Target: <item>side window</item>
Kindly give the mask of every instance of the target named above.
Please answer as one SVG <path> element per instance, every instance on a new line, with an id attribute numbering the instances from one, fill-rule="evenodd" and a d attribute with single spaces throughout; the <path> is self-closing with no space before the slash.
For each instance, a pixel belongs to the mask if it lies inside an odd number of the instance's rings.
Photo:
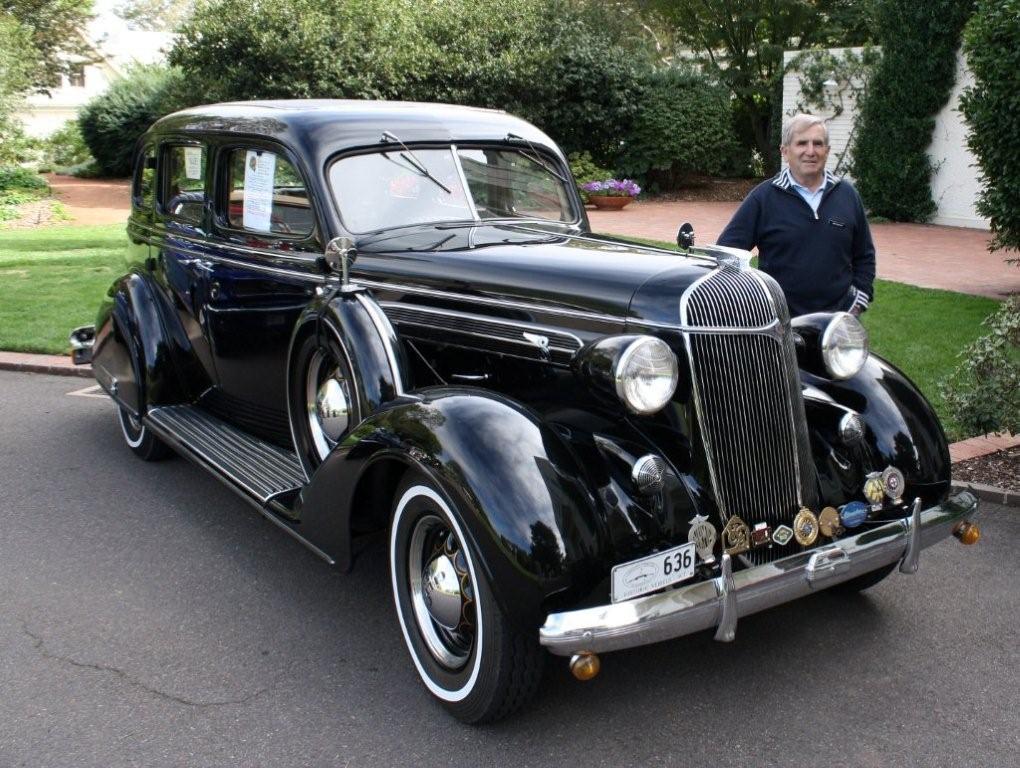
<path id="1" fill-rule="evenodd" d="M 204 146 L 169 145 L 164 148 L 162 171 L 162 206 L 169 214 L 193 223 L 201 223 L 203 216 L 203 208 L 205 200 L 205 180 L 207 165 L 207 152 Z"/>
<path id="2" fill-rule="evenodd" d="M 256 232 L 292 236 L 307 236 L 314 229 L 314 217 L 306 188 L 299 173 L 285 157 L 266 150 L 236 149 L 231 151 L 228 162 L 228 179 L 227 220 L 230 227 Z"/>
<path id="3" fill-rule="evenodd" d="M 133 182 L 132 204 L 135 209 L 142 212 L 151 212 L 155 188 L 156 158 L 155 148 L 149 145 L 138 156 Z"/>

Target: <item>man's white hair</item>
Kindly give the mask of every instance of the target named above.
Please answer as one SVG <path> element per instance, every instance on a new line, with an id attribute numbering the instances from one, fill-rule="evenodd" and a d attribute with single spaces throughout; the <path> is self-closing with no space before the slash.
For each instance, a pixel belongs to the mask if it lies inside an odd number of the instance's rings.
<path id="1" fill-rule="evenodd" d="M 795 134 L 798 134 L 816 125 L 820 125 L 823 129 L 825 146 L 829 146 L 829 134 L 827 125 L 824 119 L 818 116 L 804 113 L 799 113 L 790 118 L 783 126 L 781 137 L 781 146 L 790 146 L 793 140 Z"/>

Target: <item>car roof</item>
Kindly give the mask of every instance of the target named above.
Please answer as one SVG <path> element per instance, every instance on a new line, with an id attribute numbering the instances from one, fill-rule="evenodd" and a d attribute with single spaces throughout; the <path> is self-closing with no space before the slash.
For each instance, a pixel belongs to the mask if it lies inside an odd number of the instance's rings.
<path id="1" fill-rule="evenodd" d="M 387 101 L 339 100 L 275 100 L 271 101 L 230 102 L 195 107 L 171 114 L 157 121 L 150 130 L 150 134 L 220 134 L 270 137 L 303 152 L 312 160 L 320 161 L 340 151 L 382 144 L 382 131 L 389 131 L 405 143 L 429 142 L 506 141 L 509 132 L 537 145 L 541 145 L 559 154 L 553 141 L 533 125 L 504 111 L 447 104 Z"/>

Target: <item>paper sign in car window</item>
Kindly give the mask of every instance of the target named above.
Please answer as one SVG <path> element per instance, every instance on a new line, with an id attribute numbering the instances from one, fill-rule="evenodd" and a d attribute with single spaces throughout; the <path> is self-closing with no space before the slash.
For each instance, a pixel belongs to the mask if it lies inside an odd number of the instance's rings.
<path id="1" fill-rule="evenodd" d="M 271 219 L 273 199 L 276 155 L 269 152 L 259 152 L 250 150 L 246 152 L 244 183 L 243 225 L 247 229 L 264 232 L 271 232 Z"/>
<path id="2" fill-rule="evenodd" d="M 202 179 L 202 148 L 198 147 L 184 147 L 185 175 L 186 179 L 195 180 Z"/>

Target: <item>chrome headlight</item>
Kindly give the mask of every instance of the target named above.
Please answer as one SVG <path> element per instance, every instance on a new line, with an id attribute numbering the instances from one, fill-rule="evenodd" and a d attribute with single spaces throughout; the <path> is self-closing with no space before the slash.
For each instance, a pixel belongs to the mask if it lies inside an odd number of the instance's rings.
<path id="1" fill-rule="evenodd" d="M 845 312 L 840 312 L 835 314 L 823 333 L 821 346 L 824 365 L 830 376 L 835 379 L 847 379 L 857 374 L 865 364 L 869 354 L 869 344 L 867 332 L 855 316 Z"/>
<path id="2" fill-rule="evenodd" d="M 671 348 L 662 340 L 649 336 L 638 336 L 626 346 L 620 355 L 614 370 L 614 378 L 617 395 L 628 409 L 639 415 L 649 415 L 662 409 L 672 397 L 676 389 L 679 375 L 678 362 Z"/>

